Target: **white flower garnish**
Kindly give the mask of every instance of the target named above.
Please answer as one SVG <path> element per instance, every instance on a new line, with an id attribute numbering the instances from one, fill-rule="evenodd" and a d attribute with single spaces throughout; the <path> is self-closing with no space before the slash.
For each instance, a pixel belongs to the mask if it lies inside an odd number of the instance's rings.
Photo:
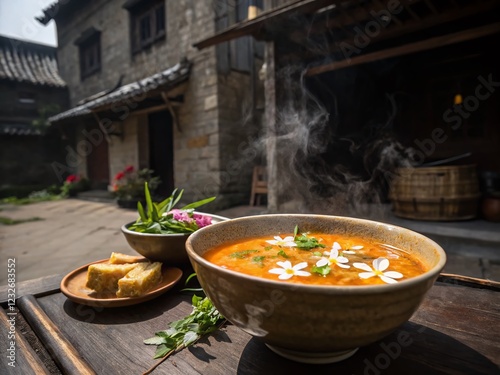
<path id="1" fill-rule="evenodd" d="M 383 272 L 389 267 L 389 259 L 381 257 L 373 260 L 373 269 L 368 265 L 364 263 L 353 263 L 353 266 L 368 272 L 359 273 L 359 278 L 366 279 L 374 276 L 378 276 L 386 283 L 397 283 L 397 280 L 393 279 L 398 279 L 404 277 L 401 273 L 394 271 Z"/>
<path id="2" fill-rule="evenodd" d="M 322 267 L 326 265 L 330 265 L 335 264 L 342 268 L 350 268 L 350 266 L 343 263 L 348 263 L 348 259 L 347 258 L 343 256 L 339 256 L 339 251 L 340 245 L 336 242 L 335 242 L 330 252 L 326 251 L 325 250 L 324 255 L 328 256 L 328 258 L 322 258 L 316 262 L 316 266 L 318 267 Z"/>
<path id="3" fill-rule="evenodd" d="M 284 238 L 281 238 L 281 236 L 274 236 L 274 240 L 267 240 L 266 242 L 272 245 L 274 245 L 286 247 L 296 247 L 297 245 L 294 241 L 294 237 L 292 236 L 288 236 Z"/>
<path id="4" fill-rule="evenodd" d="M 349 250 L 344 250 L 343 253 L 350 254 L 355 254 L 355 251 L 351 251 L 354 250 L 359 250 L 363 248 L 363 246 L 361 245 L 355 245 L 357 246 L 353 246 L 348 249 Z"/>
<path id="5" fill-rule="evenodd" d="M 276 268 L 269 270 L 269 273 L 275 274 L 279 275 L 278 279 L 285 280 L 290 279 L 293 275 L 300 276 L 310 276 L 311 274 L 306 271 L 300 271 L 308 266 L 307 262 L 302 262 L 292 267 L 291 261 L 280 261 L 276 264 L 283 268 Z"/>

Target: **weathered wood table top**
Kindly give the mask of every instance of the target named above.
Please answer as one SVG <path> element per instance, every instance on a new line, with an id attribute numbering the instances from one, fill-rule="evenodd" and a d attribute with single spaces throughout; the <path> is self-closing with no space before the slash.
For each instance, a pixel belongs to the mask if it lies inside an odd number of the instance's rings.
<path id="1" fill-rule="evenodd" d="M 262 343 L 232 325 L 228 325 L 189 348 L 175 354 L 155 369 L 153 374 L 225 374 L 353 374 L 366 375 L 389 374 L 500 374 L 500 292 L 494 288 L 487 289 L 437 282 L 430 291 L 422 305 L 409 321 L 385 339 L 360 349 L 354 356 L 342 362 L 328 365 L 306 365 L 284 359 L 273 353 Z M 16 342 L 15 367 L 8 366 L 8 348 L 2 347 L 0 373 L 15 374 L 142 374 L 156 363 L 152 358 L 155 347 L 143 345 L 143 340 L 168 327 L 169 322 L 183 317 L 191 312 L 190 295 L 180 293 L 177 287 L 156 299 L 133 306 L 114 308 L 98 308 L 76 304 L 67 299 L 58 289 L 62 276 L 53 276 L 17 285 L 16 310 L 8 309 L 7 288 L 0 288 L 0 301 L 3 307 L 0 316 L 0 331 L 3 343 L 8 343 L 7 337 L 11 325 L 9 319 L 15 316 Z"/>

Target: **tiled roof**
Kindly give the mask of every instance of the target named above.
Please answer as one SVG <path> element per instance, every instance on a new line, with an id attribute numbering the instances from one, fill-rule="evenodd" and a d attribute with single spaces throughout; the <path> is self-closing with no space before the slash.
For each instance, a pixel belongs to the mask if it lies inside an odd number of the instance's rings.
<path id="1" fill-rule="evenodd" d="M 127 84 L 107 93 L 103 93 L 100 97 L 90 100 L 85 103 L 53 116 L 48 119 L 51 124 L 67 118 L 85 115 L 106 105 L 119 102 L 134 97 L 139 97 L 143 94 L 161 87 L 171 87 L 188 79 L 191 65 L 191 63 L 186 60 L 183 61 L 163 71 L 138 81 Z"/>
<path id="2" fill-rule="evenodd" d="M 20 82 L 56 87 L 66 87 L 65 81 L 59 76 L 56 58 L 56 48 L 48 46 L 27 42 L 11 38 L 0 36 L 0 80 L 6 80 Z"/>
<path id="3" fill-rule="evenodd" d="M 41 135 L 41 131 L 28 124 L 6 124 L 0 123 L 0 135 L 13 135 L 26 136 Z"/>

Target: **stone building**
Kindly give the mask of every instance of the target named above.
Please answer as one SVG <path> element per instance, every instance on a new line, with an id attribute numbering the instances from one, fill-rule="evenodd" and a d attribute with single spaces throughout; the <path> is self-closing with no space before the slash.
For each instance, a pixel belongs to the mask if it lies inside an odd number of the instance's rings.
<path id="1" fill-rule="evenodd" d="M 175 187 L 185 189 L 186 201 L 213 195 L 219 196 L 212 208 L 222 208 L 248 201 L 252 165 L 261 163 L 259 151 L 253 144 L 260 122 L 262 89 L 256 73 L 259 68 L 258 46 L 248 37 L 200 51 L 193 47 L 194 43 L 237 21 L 247 18 L 248 2 L 137 0 L 96 0 L 89 2 L 71 0 L 54 2 L 38 19 L 43 25 L 54 19 L 57 26 L 60 73 L 69 86 L 71 109 L 50 118 L 51 123 L 74 141 L 66 147 L 66 163 L 53 165 L 58 175 L 75 172 L 90 178 L 95 188 L 106 188 L 116 173 L 129 165 L 153 168 L 163 181 L 161 193 L 168 194 Z"/>
<path id="2" fill-rule="evenodd" d="M 43 121 L 51 113 L 53 114 L 66 108 L 68 104 L 68 91 L 65 83 L 59 75 L 58 71 L 55 48 L 49 46 L 27 42 L 8 37 L 0 36 L 0 195 L 9 195 L 39 189 L 58 182 L 56 175 L 52 173 L 51 163 L 60 158 L 60 135 L 50 131 L 45 132 Z M 34 122 L 39 124 L 39 127 L 34 126 Z"/>

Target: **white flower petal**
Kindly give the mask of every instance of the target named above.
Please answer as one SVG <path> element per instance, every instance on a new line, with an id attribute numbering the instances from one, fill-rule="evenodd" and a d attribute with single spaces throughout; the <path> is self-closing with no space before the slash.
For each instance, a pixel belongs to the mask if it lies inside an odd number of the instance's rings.
<path id="1" fill-rule="evenodd" d="M 303 262 L 299 263 L 297 265 L 293 266 L 293 270 L 297 271 L 307 267 L 308 265 L 308 263 L 306 262 Z"/>
<path id="2" fill-rule="evenodd" d="M 338 263 L 348 263 L 349 261 L 346 257 L 342 256 L 338 256 L 340 257 L 336 257 L 338 258 L 336 259 Z"/>
<path id="3" fill-rule="evenodd" d="M 330 258 L 337 258 L 339 254 L 339 253 L 338 249 L 332 248 L 331 252 L 330 253 Z"/>
<path id="4" fill-rule="evenodd" d="M 274 238 L 276 241 L 280 241 L 280 242 L 284 240 L 280 237 L 282 236 L 274 236 Z"/>
<path id="5" fill-rule="evenodd" d="M 295 242 L 291 241 L 287 242 L 286 242 L 282 244 L 282 246 L 289 247 L 295 247 L 298 245 Z"/>
<path id="6" fill-rule="evenodd" d="M 375 276 L 375 273 L 373 272 L 361 272 L 363 273 L 359 273 L 359 277 L 363 279 L 365 279 Z"/>
<path id="7" fill-rule="evenodd" d="M 386 283 L 397 283 L 397 281 L 389 277 L 388 277 L 381 275 L 380 278 Z"/>
<path id="8" fill-rule="evenodd" d="M 342 248 L 338 242 L 334 242 L 333 247 L 332 245 L 332 250 L 340 250 Z"/>
<path id="9" fill-rule="evenodd" d="M 300 276 L 309 276 L 312 274 L 306 271 L 302 271 L 298 270 L 300 271 L 295 271 L 295 275 Z"/>
<path id="10" fill-rule="evenodd" d="M 360 245 L 355 245 L 357 246 L 351 246 L 350 249 L 354 250 L 358 250 L 363 249 L 364 246 Z"/>
<path id="11" fill-rule="evenodd" d="M 278 278 L 282 280 L 286 280 L 291 278 L 293 275 L 292 273 L 288 273 L 284 272 L 286 273 L 281 274 Z"/>
<path id="12" fill-rule="evenodd" d="M 288 261 L 279 261 L 278 260 L 277 265 L 285 269 L 289 269 L 292 268 L 291 262 L 287 260 Z"/>
<path id="13" fill-rule="evenodd" d="M 282 274 L 286 272 L 286 270 L 282 268 L 275 268 L 270 270 L 267 272 L 274 274 L 278 274 L 278 275 Z"/>
<path id="14" fill-rule="evenodd" d="M 359 263 L 355 262 L 357 263 L 353 263 L 353 266 L 359 269 L 361 269 L 369 272 L 373 272 L 372 268 L 368 265 L 364 263 Z"/>
<path id="15" fill-rule="evenodd" d="M 349 267 L 351 266 L 347 265 L 341 263 L 337 263 L 337 267 L 338 266 L 342 268 L 351 268 Z"/>
<path id="16" fill-rule="evenodd" d="M 286 242 L 292 242 L 294 241 L 294 237 L 292 236 L 288 236 L 284 238 L 283 241 Z"/>
<path id="17" fill-rule="evenodd" d="M 330 263 L 329 262 L 326 258 L 322 258 L 316 262 L 316 266 L 318 267 L 322 267 Z"/>
<path id="18" fill-rule="evenodd" d="M 344 250 L 343 253 L 346 254 L 355 254 L 355 252 L 353 251 L 348 250 Z"/>
<path id="19" fill-rule="evenodd" d="M 267 240 L 266 242 L 272 245 L 277 245 L 278 243 L 278 241 L 274 240 Z"/>
<path id="20" fill-rule="evenodd" d="M 383 271 L 389 267 L 389 261 L 387 258 L 379 257 L 373 261 L 373 266 L 375 270 Z"/>
<path id="21" fill-rule="evenodd" d="M 395 271 L 388 271 L 383 273 L 384 276 L 396 279 L 402 278 L 403 276 L 404 275 L 400 273 Z"/>

